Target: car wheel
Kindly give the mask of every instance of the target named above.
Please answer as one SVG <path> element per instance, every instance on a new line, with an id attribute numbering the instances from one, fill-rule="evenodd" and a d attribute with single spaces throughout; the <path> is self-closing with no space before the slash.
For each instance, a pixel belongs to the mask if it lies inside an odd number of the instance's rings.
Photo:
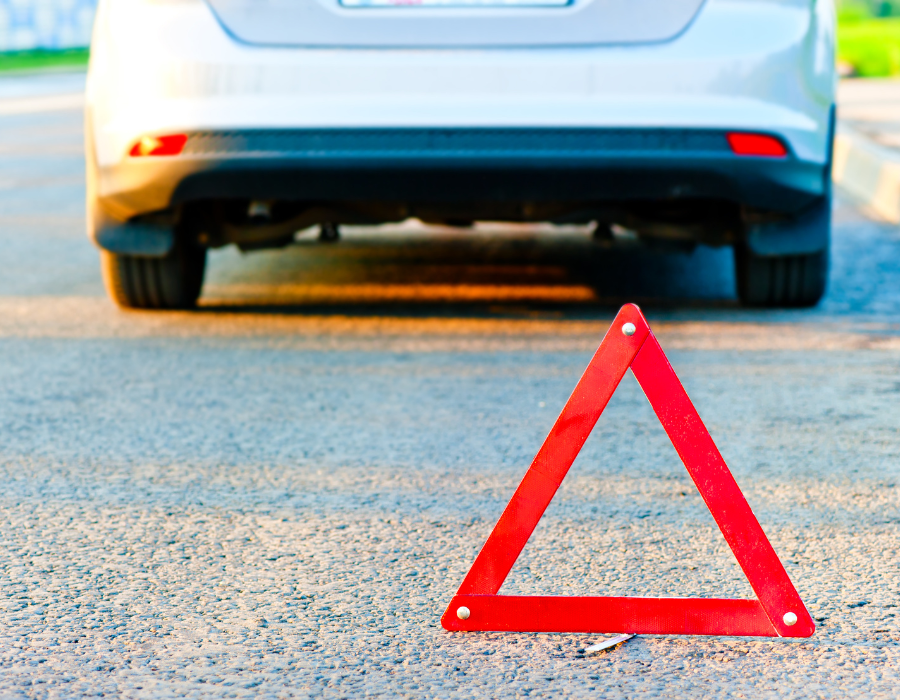
<path id="1" fill-rule="evenodd" d="M 101 264 L 104 282 L 109 296 L 121 307 L 139 309 L 185 309 L 194 307 L 201 291 L 206 263 L 206 248 L 177 244 L 169 254 L 162 258 L 142 257 L 118 254 L 101 249 Z"/>
<path id="2" fill-rule="evenodd" d="M 749 306 L 788 307 L 809 307 L 819 302 L 825 292 L 828 273 L 828 250 L 803 255 L 757 256 L 744 245 L 735 246 L 735 261 L 738 297 L 743 304 Z"/>

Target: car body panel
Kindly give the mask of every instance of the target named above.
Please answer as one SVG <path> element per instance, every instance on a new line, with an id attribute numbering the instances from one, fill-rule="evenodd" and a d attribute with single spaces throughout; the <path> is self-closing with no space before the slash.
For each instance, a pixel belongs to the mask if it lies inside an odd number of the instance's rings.
<path id="1" fill-rule="evenodd" d="M 645 43 L 670 40 L 684 30 L 700 9 L 705 0 L 572 0 L 560 6 L 424 7 L 408 2 L 394 7 L 344 6 L 336 0 L 207 0 L 223 26 L 235 39 L 249 44 L 317 48 L 354 48 L 523 47 Z"/>

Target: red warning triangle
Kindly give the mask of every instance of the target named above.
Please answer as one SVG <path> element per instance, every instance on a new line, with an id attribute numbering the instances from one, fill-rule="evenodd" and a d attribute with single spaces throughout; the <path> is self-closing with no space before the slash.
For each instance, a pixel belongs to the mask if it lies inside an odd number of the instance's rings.
<path id="1" fill-rule="evenodd" d="M 630 304 L 622 307 L 567 403 L 442 618 L 443 628 L 453 631 L 520 631 L 809 637 L 816 628 L 801 599 L 637 305 Z M 499 590 L 624 375 L 630 366 L 747 578 L 758 599 L 498 596 Z"/>

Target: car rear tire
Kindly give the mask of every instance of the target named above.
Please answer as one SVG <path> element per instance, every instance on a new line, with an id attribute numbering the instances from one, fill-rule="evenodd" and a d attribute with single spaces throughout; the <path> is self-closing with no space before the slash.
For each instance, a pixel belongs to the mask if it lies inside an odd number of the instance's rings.
<path id="1" fill-rule="evenodd" d="M 738 297 L 745 306 L 770 307 L 810 307 L 818 303 L 826 291 L 829 261 L 827 249 L 816 253 L 799 255 L 765 256 L 756 255 L 744 245 L 735 246 L 735 261 Z"/>
<path id="2" fill-rule="evenodd" d="M 186 309 L 194 307 L 201 291 L 206 263 L 206 249 L 177 243 L 175 248 L 164 258 L 142 257 L 118 254 L 101 249 L 101 264 L 105 288 L 112 299 L 119 307 L 137 309 Z"/>

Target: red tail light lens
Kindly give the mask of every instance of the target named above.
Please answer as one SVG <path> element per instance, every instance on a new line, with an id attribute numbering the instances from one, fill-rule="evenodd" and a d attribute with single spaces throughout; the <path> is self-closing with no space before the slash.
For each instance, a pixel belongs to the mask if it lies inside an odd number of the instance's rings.
<path id="1" fill-rule="evenodd" d="M 736 155 L 745 156 L 768 157 L 786 157 L 787 149 L 779 139 L 770 135 L 739 132 L 731 132 L 727 134 L 727 139 L 732 150 Z"/>
<path id="2" fill-rule="evenodd" d="M 174 134 L 176 135 L 153 136 L 145 136 L 135 143 L 128 154 L 133 157 L 150 156 L 172 156 L 179 155 L 183 150 L 188 137 L 184 134 Z"/>

